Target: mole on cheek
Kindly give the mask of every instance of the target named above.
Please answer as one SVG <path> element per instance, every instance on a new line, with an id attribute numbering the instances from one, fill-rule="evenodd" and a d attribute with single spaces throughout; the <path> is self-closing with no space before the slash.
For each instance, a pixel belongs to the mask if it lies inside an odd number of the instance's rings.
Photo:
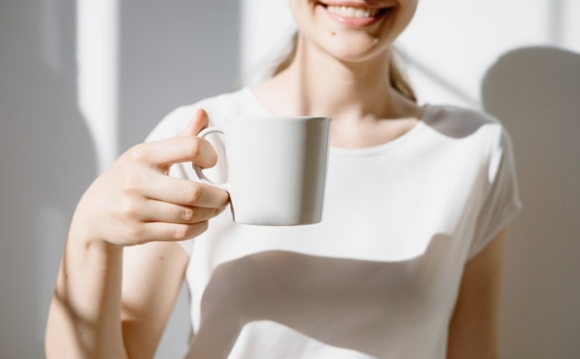
<path id="1" fill-rule="evenodd" d="M 331 32 L 331 35 L 334 36 L 336 35 L 336 32 Z"/>

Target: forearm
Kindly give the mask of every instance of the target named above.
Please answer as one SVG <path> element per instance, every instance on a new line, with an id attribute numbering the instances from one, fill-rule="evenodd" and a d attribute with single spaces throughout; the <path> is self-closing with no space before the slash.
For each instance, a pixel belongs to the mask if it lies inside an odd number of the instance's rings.
<path id="1" fill-rule="evenodd" d="M 46 352 L 48 358 L 105 358 L 124 359 L 128 358 L 123 341 L 121 321 L 121 289 L 123 248 L 102 244 L 88 244 L 76 238 L 69 238 L 61 264 L 55 292 L 50 309 L 46 337 Z"/>

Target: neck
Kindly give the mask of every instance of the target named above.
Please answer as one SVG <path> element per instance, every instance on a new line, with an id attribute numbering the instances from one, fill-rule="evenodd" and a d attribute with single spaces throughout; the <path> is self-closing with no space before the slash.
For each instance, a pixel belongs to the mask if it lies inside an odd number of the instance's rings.
<path id="1" fill-rule="evenodd" d="M 288 91 L 288 106 L 292 108 L 292 112 L 304 115 L 329 116 L 336 120 L 347 118 L 355 119 L 364 117 L 381 118 L 390 118 L 397 117 L 394 104 L 396 95 L 390 85 L 389 76 L 389 60 L 387 52 L 382 56 L 376 56 L 369 60 L 355 63 L 348 63 L 342 62 L 322 51 L 312 44 L 305 43 L 299 40 L 296 55 L 291 65 L 282 73 L 278 77 Z"/>

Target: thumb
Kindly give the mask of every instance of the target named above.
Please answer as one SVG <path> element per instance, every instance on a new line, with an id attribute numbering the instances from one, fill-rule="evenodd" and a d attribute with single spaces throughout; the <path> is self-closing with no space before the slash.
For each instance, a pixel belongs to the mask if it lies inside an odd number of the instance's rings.
<path id="1" fill-rule="evenodd" d="M 177 136 L 181 137 L 184 136 L 195 136 L 202 130 L 207 127 L 209 123 L 209 119 L 207 113 L 204 109 L 198 109 L 195 113 L 192 119 L 188 124 L 185 129 L 182 130 Z"/>

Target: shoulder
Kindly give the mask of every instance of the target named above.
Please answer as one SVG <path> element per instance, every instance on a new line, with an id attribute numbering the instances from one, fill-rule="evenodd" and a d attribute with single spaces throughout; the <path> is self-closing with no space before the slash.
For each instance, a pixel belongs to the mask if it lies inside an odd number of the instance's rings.
<path id="1" fill-rule="evenodd" d="M 428 115 L 425 119 L 426 124 L 436 131 L 441 136 L 452 139 L 471 140 L 477 142 L 485 141 L 491 147 L 511 146 L 511 141 L 508 133 L 500 119 L 484 111 L 471 109 L 450 105 L 429 105 L 429 111 Z"/>
<path id="2" fill-rule="evenodd" d="M 188 124 L 192 117 L 198 109 L 203 108 L 208 114 L 211 125 L 221 125 L 224 116 L 236 114 L 244 111 L 244 107 L 248 105 L 245 99 L 248 89 L 244 88 L 233 92 L 225 93 L 203 99 L 194 103 L 177 107 L 162 119 L 147 138 L 147 141 L 158 140 L 171 137 L 178 133 Z"/>
<path id="3" fill-rule="evenodd" d="M 444 131 L 444 134 L 456 137 L 463 137 L 471 134 L 485 127 L 493 127 L 497 128 L 502 127 L 501 121 L 492 115 L 482 111 L 450 105 L 430 105 L 429 114 L 427 121 L 429 125 L 438 130 Z"/>

